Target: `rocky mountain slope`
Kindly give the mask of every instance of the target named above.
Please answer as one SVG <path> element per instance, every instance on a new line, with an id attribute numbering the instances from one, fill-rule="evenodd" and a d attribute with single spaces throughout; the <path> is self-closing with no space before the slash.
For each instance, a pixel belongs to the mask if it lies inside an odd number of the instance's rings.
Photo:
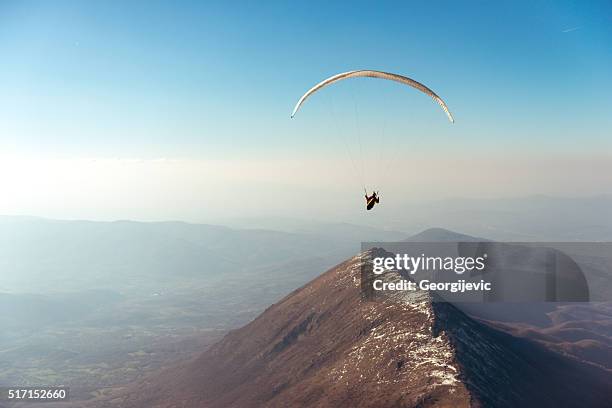
<path id="1" fill-rule="evenodd" d="M 548 350 L 534 342 L 516 337 L 474 320 L 450 304 L 439 302 L 428 292 L 395 292 L 367 302 L 360 294 L 360 269 L 364 258 L 357 256 L 335 267 L 274 305 L 246 326 L 232 332 L 189 364 L 165 370 L 158 375 L 93 402 L 91 406 L 152 407 L 511 407 L 610 407 L 612 380 L 609 372 Z M 400 280 L 399 274 L 385 273 L 385 279 Z"/>

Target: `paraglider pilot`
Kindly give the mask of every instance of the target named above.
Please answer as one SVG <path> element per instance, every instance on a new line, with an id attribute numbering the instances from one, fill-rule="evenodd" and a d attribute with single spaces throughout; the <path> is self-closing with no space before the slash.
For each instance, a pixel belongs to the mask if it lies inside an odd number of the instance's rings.
<path id="1" fill-rule="evenodd" d="M 367 210 L 371 210 L 374 206 L 375 204 L 379 203 L 379 197 L 377 193 L 378 192 L 373 192 L 371 196 L 368 196 L 366 191 L 365 197 L 366 201 L 366 208 Z"/>

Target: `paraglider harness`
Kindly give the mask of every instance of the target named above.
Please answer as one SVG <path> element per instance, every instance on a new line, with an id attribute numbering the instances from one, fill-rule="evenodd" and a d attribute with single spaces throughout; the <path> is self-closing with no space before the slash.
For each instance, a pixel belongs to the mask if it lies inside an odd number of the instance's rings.
<path id="1" fill-rule="evenodd" d="M 375 204 L 379 203 L 379 199 L 378 192 L 373 191 L 372 196 L 369 197 L 367 194 L 367 189 L 365 194 L 366 204 L 366 208 L 367 210 L 371 210 L 374 206 Z"/>

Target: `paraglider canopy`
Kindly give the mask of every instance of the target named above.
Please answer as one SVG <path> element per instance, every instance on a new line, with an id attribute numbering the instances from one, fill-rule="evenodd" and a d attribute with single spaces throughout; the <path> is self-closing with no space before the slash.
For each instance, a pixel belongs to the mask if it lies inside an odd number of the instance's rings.
<path id="1" fill-rule="evenodd" d="M 371 70 L 357 70 L 342 73 L 332 76 L 320 82 L 307 91 L 298 101 L 293 110 L 291 117 L 293 118 L 302 105 L 308 97 L 323 88 L 334 83 L 345 79 L 357 77 L 368 77 L 389 80 L 410 86 L 430 96 L 439 104 L 446 114 L 451 123 L 454 123 L 454 119 L 445 102 L 434 92 L 426 86 L 410 78 L 397 74 Z"/>

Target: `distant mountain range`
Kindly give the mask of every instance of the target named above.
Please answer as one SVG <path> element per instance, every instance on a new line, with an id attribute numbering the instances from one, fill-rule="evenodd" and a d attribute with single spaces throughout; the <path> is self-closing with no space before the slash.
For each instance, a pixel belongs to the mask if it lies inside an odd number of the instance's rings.
<path id="1" fill-rule="evenodd" d="M 286 232 L 261 229 L 242 229 L 211 225 L 176 222 L 156 222 L 148 223 L 128 221 L 105 222 L 48 220 L 30 217 L 0 217 L 0 292 L 42 293 L 52 291 L 71 291 L 97 289 L 107 289 L 121 291 L 145 291 L 158 290 L 164 283 L 206 278 L 212 283 L 221 276 L 262 273 L 269 273 L 290 262 L 296 265 L 302 262 L 315 266 L 314 271 L 329 267 L 358 252 L 361 240 L 371 237 L 384 240 L 406 238 L 403 234 L 347 224 L 330 223 L 294 232 Z M 315 276 L 310 274 L 300 284 Z"/>

